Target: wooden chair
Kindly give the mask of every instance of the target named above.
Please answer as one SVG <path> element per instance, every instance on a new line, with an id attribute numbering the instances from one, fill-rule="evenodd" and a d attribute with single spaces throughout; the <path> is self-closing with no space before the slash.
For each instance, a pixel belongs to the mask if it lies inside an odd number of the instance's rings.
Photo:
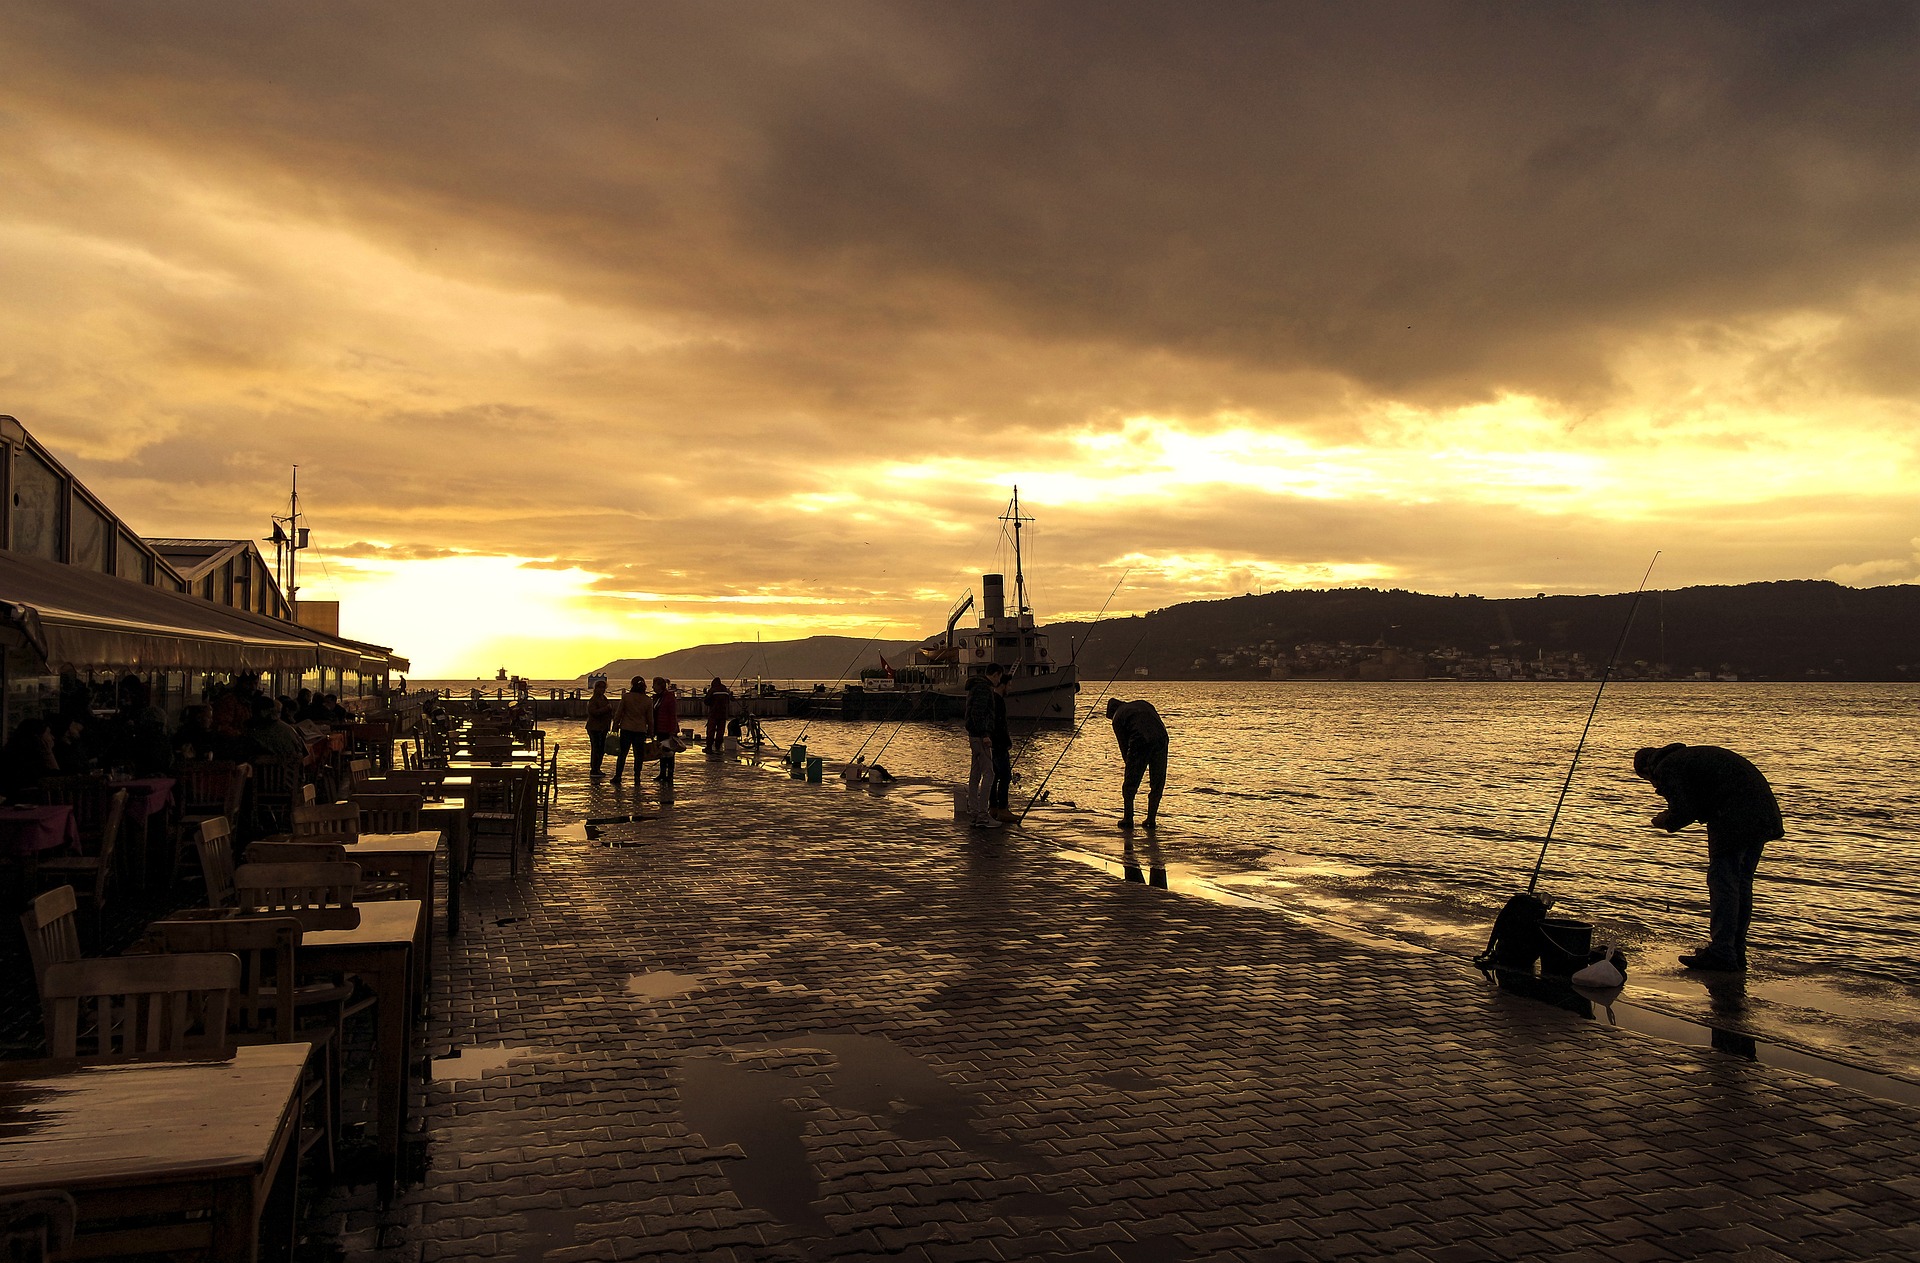
<path id="1" fill-rule="evenodd" d="M 44 988 L 45 973 L 51 965 L 79 960 L 82 955 L 77 923 L 77 906 L 72 886 L 62 886 L 33 899 L 20 919 L 27 943 L 37 988 Z"/>
<path id="2" fill-rule="evenodd" d="M 302 801 L 303 775 L 303 760 L 298 756 L 264 757 L 254 762 L 254 824 L 257 833 L 271 833 L 285 830 L 290 822 L 292 809 Z"/>
<path id="3" fill-rule="evenodd" d="M 218 816 L 229 822 L 240 820 L 251 769 L 248 765 L 225 762 L 184 761 L 176 765 L 172 773 L 175 780 L 175 799 L 179 812 L 174 841 L 174 873 L 176 882 L 190 872 L 186 857 L 192 851 L 201 821 Z"/>
<path id="4" fill-rule="evenodd" d="M 203 920 L 164 920 L 151 923 L 142 945 L 148 952 L 161 954 L 232 953 L 241 963 L 241 980 L 228 1010 L 228 1031 L 235 1044 L 310 1042 L 320 1054 L 318 1067 L 310 1065 L 302 1083 L 303 1104 L 315 1105 L 319 1125 L 303 1128 L 302 1153 L 319 1146 L 329 1174 L 334 1170 L 334 1141 L 340 1130 L 339 1053 L 344 992 L 336 986 L 302 987 L 296 973 L 296 953 L 302 930 L 296 918 L 270 916 Z"/>
<path id="5" fill-rule="evenodd" d="M 94 1057 L 120 1059 L 142 1055 L 197 1053 L 225 1054 L 233 1049 L 227 1021 L 228 1006 L 241 981 L 241 962 L 229 952 L 185 955 L 133 956 L 75 961 L 49 966 L 43 986 L 49 1053 L 56 1058 Z M 90 1017 L 90 1042 L 82 1042 L 83 1017 Z"/>
<path id="6" fill-rule="evenodd" d="M 29 1192 L 0 1196 L 0 1258 L 9 1263 L 38 1263 L 71 1257 L 64 1252 L 73 1244 L 77 1217 L 76 1206 L 71 1196 L 59 1189 L 44 1189 Z"/>
<path id="7" fill-rule="evenodd" d="M 234 882 L 234 868 L 230 827 L 225 816 L 202 819 L 197 826 L 194 843 L 205 887 L 206 901 L 209 908 L 224 908 L 234 906 L 237 897 Z"/>
<path id="8" fill-rule="evenodd" d="M 300 785 L 296 797 L 296 807 L 317 805 L 319 801 L 318 787 L 310 781 Z"/>
<path id="9" fill-rule="evenodd" d="M 341 797 L 351 799 L 366 788 L 366 784 L 373 774 L 372 761 L 366 758 L 352 758 L 347 761 L 345 776 L 343 780 Z"/>
<path id="10" fill-rule="evenodd" d="M 511 874 L 517 876 L 522 849 L 521 836 L 521 818 L 527 784 L 523 777 L 477 777 L 474 786 L 474 808 L 469 814 L 469 852 L 467 869 L 470 873 L 488 841 L 504 841 L 505 849 L 489 853 L 507 855 Z"/>
<path id="11" fill-rule="evenodd" d="M 240 865 L 233 876 L 241 907 L 249 913 L 283 913 L 299 920 L 304 930 L 350 928 L 358 924 L 359 915 L 354 903 L 360 879 L 360 865 L 343 862 L 315 863 L 264 863 Z"/>
<path id="12" fill-rule="evenodd" d="M 358 807 L 350 803 L 301 806 L 293 808 L 291 835 L 297 839 L 332 840 L 349 843 L 357 839 L 360 828 L 360 812 Z"/>
<path id="13" fill-rule="evenodd" d="M 109 800 L 104 819 L 100 822 L 98 847 L 95 853 L 75 856 L 57 856 L 37 861 L 36 872 L 39 877 L 71 884 L 89 903 L 96 940 L 100 933 L 108 885 L 113 875 L 114 856 L 125 813 L 128 792 L 123 789 L 114 792 Z"/>
<path id="14" fill-rule="evenodd" d="M 243 857 L 246 864 L 319 863 L 338 863 L 346 861 L 344 843 L 332 840 L 271 838 L 258 840 L 249 844 Z"/>
<path id="15" fill-rule="evenodd" d="M 50 805 L 66 805 L 72 808 L 83 849 L 96 842 L 108 811 L 114 790 L 109 786 L 105 777 L 100 775 L 48 776 L 39 782 L 42 801 Z"/>
<path id="16" fill-rule="evenodd" d="M 359 812 L 359 831 L 360 835 L 379 834 L 413 833 L 421 830 L 422 795 L 405 793 L 362 793 L 355 794 L 353 801 Z"/>
<path id="17" fill-rule="evenodd" d="M 556 741 L 547 750 L 542 769 L 540 792 L 540 827 L 543 834 L 547 830 L 550 809 L 557 800 L 558 788 L 558 758 L 560 743 Z"/>

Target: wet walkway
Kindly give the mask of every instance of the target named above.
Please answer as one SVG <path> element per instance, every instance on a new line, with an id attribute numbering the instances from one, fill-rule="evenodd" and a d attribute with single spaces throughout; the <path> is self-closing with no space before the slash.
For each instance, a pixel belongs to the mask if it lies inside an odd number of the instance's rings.
<path id="1" fill-rule="evenodd" d="M 1169 1263 L 1205 1259 L 1816 1259 L 1920 1257 L 1920 1112 L 1768 1065 L 1630 1033 L 1494 989 L 1458 963 L 1329 935 L 1264 909 L 1221 906 L 1061 860 L 1039 829 L 976 832 L 833 783 L 816 786 L 684 755 L 671 808 L 648 792 L 617 847 L 580 837 L 575 793 L 530 877 L 486 876 L 469 887 L 462 935 L 437 959 L 428 1086 L 412 1184 L 383 1212 L 364 1187 L 331 1194 L 309 1217 L 304 1259 L 908 1259 Z M 632 798 L 601 792 L 593 811 L 634 810 Z"/>

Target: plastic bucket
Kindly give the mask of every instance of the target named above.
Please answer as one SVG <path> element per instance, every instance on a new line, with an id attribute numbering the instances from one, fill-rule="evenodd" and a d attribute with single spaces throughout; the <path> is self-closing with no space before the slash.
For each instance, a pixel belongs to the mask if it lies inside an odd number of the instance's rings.
<path id="1" fill-rule="evenodd" d="M 1550 918 L 1540 922 L 1541 970 L 1543 975 L 1568 976 L 1588 964 L 1592 946 L 1593 926 L 1589 923 L 1568 918 Z"/>
<path id="2" fill-rule="evenodd" d="M 813 756 L 806 759 L 805 768 L 805 778 L 807 782 L 815 784 L 822 783 L 824 772 L 824 758 L 820 756 Z"/>

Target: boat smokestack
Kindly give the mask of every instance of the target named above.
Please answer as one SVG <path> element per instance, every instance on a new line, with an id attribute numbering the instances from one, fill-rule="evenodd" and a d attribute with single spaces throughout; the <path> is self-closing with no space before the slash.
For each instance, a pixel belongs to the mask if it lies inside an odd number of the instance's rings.
<path id="1" fill-rule="evenodd" d="M 987 574 L 982 576 L 983 606 L 983 615 L 989 619 L 999 619 L 1005 616 L 1004 590 L 1005 582 L 1003 574 Z"/>

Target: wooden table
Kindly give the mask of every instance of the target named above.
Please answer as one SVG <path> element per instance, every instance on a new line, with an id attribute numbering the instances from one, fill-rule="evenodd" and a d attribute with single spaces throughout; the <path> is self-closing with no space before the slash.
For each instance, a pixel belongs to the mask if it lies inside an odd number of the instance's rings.
<path id="1" fill-rule="evenodd" d="M 421 813 L 422 823 L 442 831 L 447 841 L 448 863 L 446 925 L 445 932 L 450 938 L 458 933 L 461 886 L 467 863 L 470 844 L 468 817 L 470 809 L 467 799 L 455 795 L 437 799 L 423 798 Z"/>
<path id="2" fill-rule="evenodd" d="M 58 1188 L 72 1196 L 78 1210 L 76 1252 L 116 1257 L 135 1252 L 202 1249 L 214 1260 L 290 1259 L 293 1247 L 301 1075 L 312 1049 L 310 1044 L 242 1046 L 231 1058 L 174 1058 L 91 1065 L 73 1061 L 0 1062 L 0 1195 Z M 145 1214 L 169 1220 L 148 1227 L 88 1226 Z"/>
<path id="3" fill-rule="evenodd" d="M 424 1000 L 430 977 L 431 923 L 435 886 L 435 859 L 443 839 L 438 830 L 398 834 L 361 834 L 357 842 L 343 846 L 345 860 L 361 865 L 362 874 L 395 877 L 405 882 L 409 899 L 420 902 L 423 908 L 419 936 L 415 943 L 413 984 L 416 996 Z"/>
<path id="4" fill-rule="evenodd" d="M 361 923 L 352 929 L 308 930 L 302 936 L 297 958 L 302 971 L 357 974 L 374 992 L 378 1001 L 374 1082 L 375 1112 L 380 1158 L 379 1197 L 388 1202 L 397 1188 L 401 1142 L 408 1106 L 406 1085 L 417 1009 L 412 989 L 412 948 L 422 932 L 423 906 L 418 900 L 373 901 L 355 905 Z"/>

